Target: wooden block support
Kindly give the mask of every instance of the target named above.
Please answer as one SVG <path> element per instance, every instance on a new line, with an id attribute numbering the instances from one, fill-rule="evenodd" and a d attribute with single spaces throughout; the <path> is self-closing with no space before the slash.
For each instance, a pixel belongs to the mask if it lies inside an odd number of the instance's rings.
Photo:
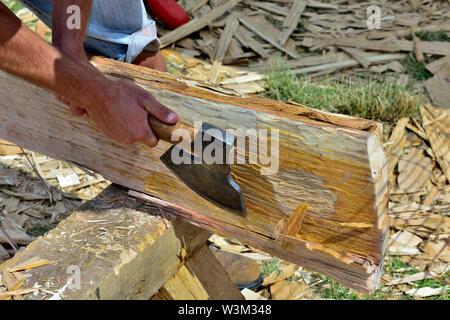
<path id="1" fill-rule="evenodd" d="M 86 117 L 73 117 L 67 107 L 56 100 L 53 94 L 22 79 L 0 71 L 0 137 L 55 158 L 71 160 L 104 176 L 115 183 L 177 204 L 202 216 L 210 222 L 189 221 L 228 237 L 233 237 L 279 257 L 330 276 L 348 286 L 363 291 L 372 291 L 377 288 L 386 248 L 388 227 L 387 218 L 387 168 L 382 146 L 382 126 L 376 122 L 323 112 L 292 103 L 288 104 L 256 97 L 237 96 L 233 91 L 190 79 L 177 78 L 152 70 L 101 58 L 92 58 L 94 65 L 111 78 L 127 78 L 149 91 L 160 101 L 178 113 L 183 124 L 193 126 L 195 121 L 203 121 L 225 129 L 268 129 L 277 129 L 279 133 L 279 169 L 274 175 L 261 175 L 261 169 L 268 167 L 261 164 L 235 164 L 232 168 L 232 175 L 243 191 L 247 210 L 247 218 L 235 215 L 214 205 L 192 191 L 167 169 L 158 158 L 171 146 L 162 140 L 153 150 L 138 143 L 131 146 L 111 141 Z M 304 202 L 308 205 L 301 227 L 295 236 L 284 234 L 280 227 Z M 268 139 L 270 145 L 277 140 Z"/>
<path id="2" fill-rule="evenodd" d="M 215 296 L 215 292 L 208 289 L 210 285 L 188 270 L 184 264 L 198 251 L 202 252 L 211 233 L 178 219 L 169 219 L 169 229 L 159 215 L 160 209 L 146 205 L 143 201 L 127 196 L 126 190 L 113 184 L 103 191 L 99 196 L 85 204 L 43 237 L 37 239 L 9 260 L 0 265 L 0 273 L 29 259 L 37 257 L 54 262 L 51 264 L 23 272 L 26 278 L 21 288 L 31 288 L 36 284 L 41 287 L 60 294 L 52 297 L 58 299 L 148 299 L 157 293 L 161 287 L 170 288 L 177 298 L 190 299 L 242 299 L 242 295 L 224 270 L 215 269 L 218 274 L 218 281 L 226 290 L 219 296 Z M 51 295 L 40 292 L 36 295 L 28 294 L 27 299 L 51 298 Z M 203 261 L 206 266 L 220 264 L 213 256 Z M 79 271 L 80 280 L 78 289 L 76 279 L 67 285 L 71 278 Z M 179 279 L 183 280 L 183 286 L 177 284 Z"/>
<path id="3" fill-rule="evenodd" d="M 183 265 L 163 286 L 151 299 L 154 300 L 208 300 L 209 296 L 208 294 L 198 279 Z"/>
<path id="4" fill-rule="evenodd" d="M 152 298 L 155 300 L 204 300 L 208 299 L 221 300 L 242 300 L 243 296 L 237 288 L 235 284 L 231 281 L 229 276 L 208 246 L 205 244 L 191 256 L 190 256 L 185 265 L 180 268 L 178 272 L 174 274 Z"/>

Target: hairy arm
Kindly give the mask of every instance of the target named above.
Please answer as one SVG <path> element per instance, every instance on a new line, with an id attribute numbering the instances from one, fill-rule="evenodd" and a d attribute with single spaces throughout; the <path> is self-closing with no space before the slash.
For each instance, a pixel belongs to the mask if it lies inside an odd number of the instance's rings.
<path id="1" fill-rule="evenodd" d="M 53 45 L 66 55 L 76 60 L 81 61 L 87 60 L 83 44 L 93 0 L 59 0 L 52 2 L 53 19 L 52 20 L 52 39 Z M 67 19 L 75 13 L 67 9 L 73 6 L 77 6 L 80 10 L 80 28 L 69 29 L 67 25 Z"/>
<path id="2" fill-rule="evenodd" d="M 98 71 L 88 64 L 80 63 L 42 40 L 31 31 L 4 5 L 0 1 L 0 69 L 28 80 L 40 86 L 51 90 L 77 106 L 82 106 L 90 118 L 111 138 L 127 143 L 142 142 L 149 146 L 155 146 L 158 138 L 152 132 L 147 120 L 148 116 L 146 109 L 162 122 L 169 124 L 176 123 L 178 119 L 177 115 L 161 104 L 149 93 L 141 88 L 129 82 L 108 80 Z"/>

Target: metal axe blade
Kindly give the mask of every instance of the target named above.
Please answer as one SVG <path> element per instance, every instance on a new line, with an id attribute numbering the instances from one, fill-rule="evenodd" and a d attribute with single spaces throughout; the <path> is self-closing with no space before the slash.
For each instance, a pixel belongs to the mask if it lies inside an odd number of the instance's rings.
<path id="1" fill-rule="evenodd" d="M 168 149 L 160 158 L 163 163 L 179 178 L 189 187 L 194 191 L 208 200 L 234 213 L 244 217 L 246 216 L 246 210 L 241 189 L 231 176 L 231 166 L 227 157 L 231 152 L 234 147 L 236 137 L 230 134 L 226 134 L 225 130 L 204 123 L 201 130 L 197 134 L 191 144 L 191 150 L 193 150 L 197 139 L 202 139 L 196 143 L 201 143 L 202 151 L 210 144 L 217 140 L 223 144 L 223 154 L 220 163 L 215 163 L 209 164 L 198 157 L 185 151 L 181 148 L 175 145 Z M 175 164 L 172 160 L 174 156 L 182 160 L 180 164 Z"/>

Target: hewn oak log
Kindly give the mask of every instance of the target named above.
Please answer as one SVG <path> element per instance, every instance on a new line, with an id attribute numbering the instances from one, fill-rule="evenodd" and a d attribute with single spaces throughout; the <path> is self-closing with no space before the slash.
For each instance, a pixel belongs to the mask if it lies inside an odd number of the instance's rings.
<path id="1" fill-rule="evenodd" d="M 26 278 L 21 288 L 31 288 L 36 284 L 48 291 L 29 295 L 27 299 L 148 299 L 165 287 L 174 298 L 185 299 L 244 299 L 224 269 L 214 267 L 221 264 L 213 254 L 205 258 L 206 241 L 209 237 L 210 233 L 191 224 L 167 215 L 169 222 L 168 226 L 162 221 L 159 208 L 148 206 L 140 200 L 128 196 L 125 189 L 112 184 L 94 199 L 86 203 L 43 237 L 39 238 L 9 260 L 0 265 L 0 273 L 16 266 L 31 258 L 39 257 L 54 263 L 23 272 Z M 205 266 L 213 267 L 217 284 L 225 288 L 222 292 L 212 289 L 208 275 L 198 275 L 184 265 L 198 264 L 197 256 L 203 257 L 202 262 Z"/>
<path id="2" fill-rule="evenodd" d="M 196 121 L 204 121 L 223 128 L 234 129 L 279 129 L 279 171 L 273 175 L 261 175 L 261 165 L 233 165 L 232 175 L 243 190 L 247 211 L 247 218 L 234 215 L 215 206 L 193 192 L 176 178 L 158 159 L 170 146 L 162 140 L 154 150 L 138 144 L 129 146 L 110 140 L 86 118 L 76 118 L 71 116 L 67 107 L 56 101 L 53 94 L 14 76 L 0 72 L 0 137 L 56 158 L 65 159 L 81 164 L 119 184 L 163 199 L 196 213 L 204 218 L 202 222 L 189 220 L 230 237 L 234 237 L 288 260 L 332 276 L 346 285 L 364 291 L 370 291 L 376 288 L 385 253 L 387 222 L 387 173 L 386 162 L 381 143 L 381 125 L 371 121 L 326 113 L 295 104 L 288 104 L 260 98 L 238 96 L 229 90 L 188 79 L 175 79 L 170 75 L 106 59 L 94 58 L 93 63 L 103 72 L 112 77 L 130 79 L 149 91 L 164 104 L 178 112 L 183 123 L 190 126 Z M 304 202 L 308 207 L 299 232 L 295 237 L 283 235 L 280 225 Z"/>

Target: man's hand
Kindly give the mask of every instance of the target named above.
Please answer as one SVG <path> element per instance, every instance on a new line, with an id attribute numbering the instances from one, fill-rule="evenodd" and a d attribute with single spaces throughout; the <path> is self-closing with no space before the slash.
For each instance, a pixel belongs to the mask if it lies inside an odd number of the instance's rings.
<path id="1" fill-rule="evenodd" d="M 162 122 L 168 124 L 175 124 L 178 120 L 178 116 L 169 109 L 157 101 L 151 94 L 130 82 L 126 81 L 112 81 L 105 79 L 106 82 L 93 90 L 93 94 L 89 95 L 83 105 L 88 115 L 109 137 L 127 144 L 131 144 L 139 141 L 153 148 L 158 142 L 158 138 L 154 135 L 148 122 L 148 114 L 147 109 L 154 116 Z"/>
<path id="2" fill-rule="evenodd" d="M 41 39 L 31 31 L 4 5 L 0 1 L 0 69 L 26 79 L 38 85 L 53 91 L 70 105 L 75 115 L 81 115 L 85 111 L 100 128 L 110 137 L 126 143 L 140 141 L 151 147 L 155 145 L 157 141 L 148 123 L 148 111 L 161 121 L 167 124 L 175 124 L 178 120 L 177 115 L 162 105 L 149 93 L 143 89 L 129 82 L 108 80 L 96 69 L 89 64 L 82 63 L 64 54 Z"/>
<path id="3" fill-rule="evenodd" d="M 80 104 L 66 96 L 57 95 L 57 99 L 69 106 L 73 115 L 80 116 L 87 114 L 110 138 L 129 144 L 139 141 L 151 147 L 157 145 L 158 139 L 153 133 L 148 123 L 148 109 L 158 119 L 168 124 L 176 123 L 178 116 L 162 105 L 150 94 L 133 84 L 123 81 L 114 82 L 103 78 L 100 84 L 93 89 L 85 104 Z M 91 69 L 90 74 L 98 72 L 88 61 L 84 48 L 84 40 L 91 7 L 93 0 L 61 0 L 53 2 L 53 35 L 52 40 L 54 45 L 64 54 L 83 65 Z M 66 24 L 67 16 L 67 7 L 71 5 L 77 5 L 81 8 L 80 29 L 68 29 Z M 160 63 L 153 66 L 161 71 L 167 71 Z"/>
<path id="4" fill-rule="evenodd" d="M 55 47 L 59 49 L 62 53 L 75 60 L 82 63 L 89 63 L 84 48 L 84 40 L 93 0 L 60 0 L 56 1 L 52 1 L 52 42 Z M 67 7 L 74 5 L 79 6 L 81 15 L 80 20 L 80 28 L 68 29 L 67 24 L 67 20 L 70 16 L 67 12 Z"/>
<path id="5" fill-rule="evenodd" d="M 144 50 L 138 55 L 132 63 L 141 66 L 157 70 L 163 72 L 167 72 L 167 70 L 166 65 L 162 56 L 160 52 L 156 52 L 146 51 Z"/>

